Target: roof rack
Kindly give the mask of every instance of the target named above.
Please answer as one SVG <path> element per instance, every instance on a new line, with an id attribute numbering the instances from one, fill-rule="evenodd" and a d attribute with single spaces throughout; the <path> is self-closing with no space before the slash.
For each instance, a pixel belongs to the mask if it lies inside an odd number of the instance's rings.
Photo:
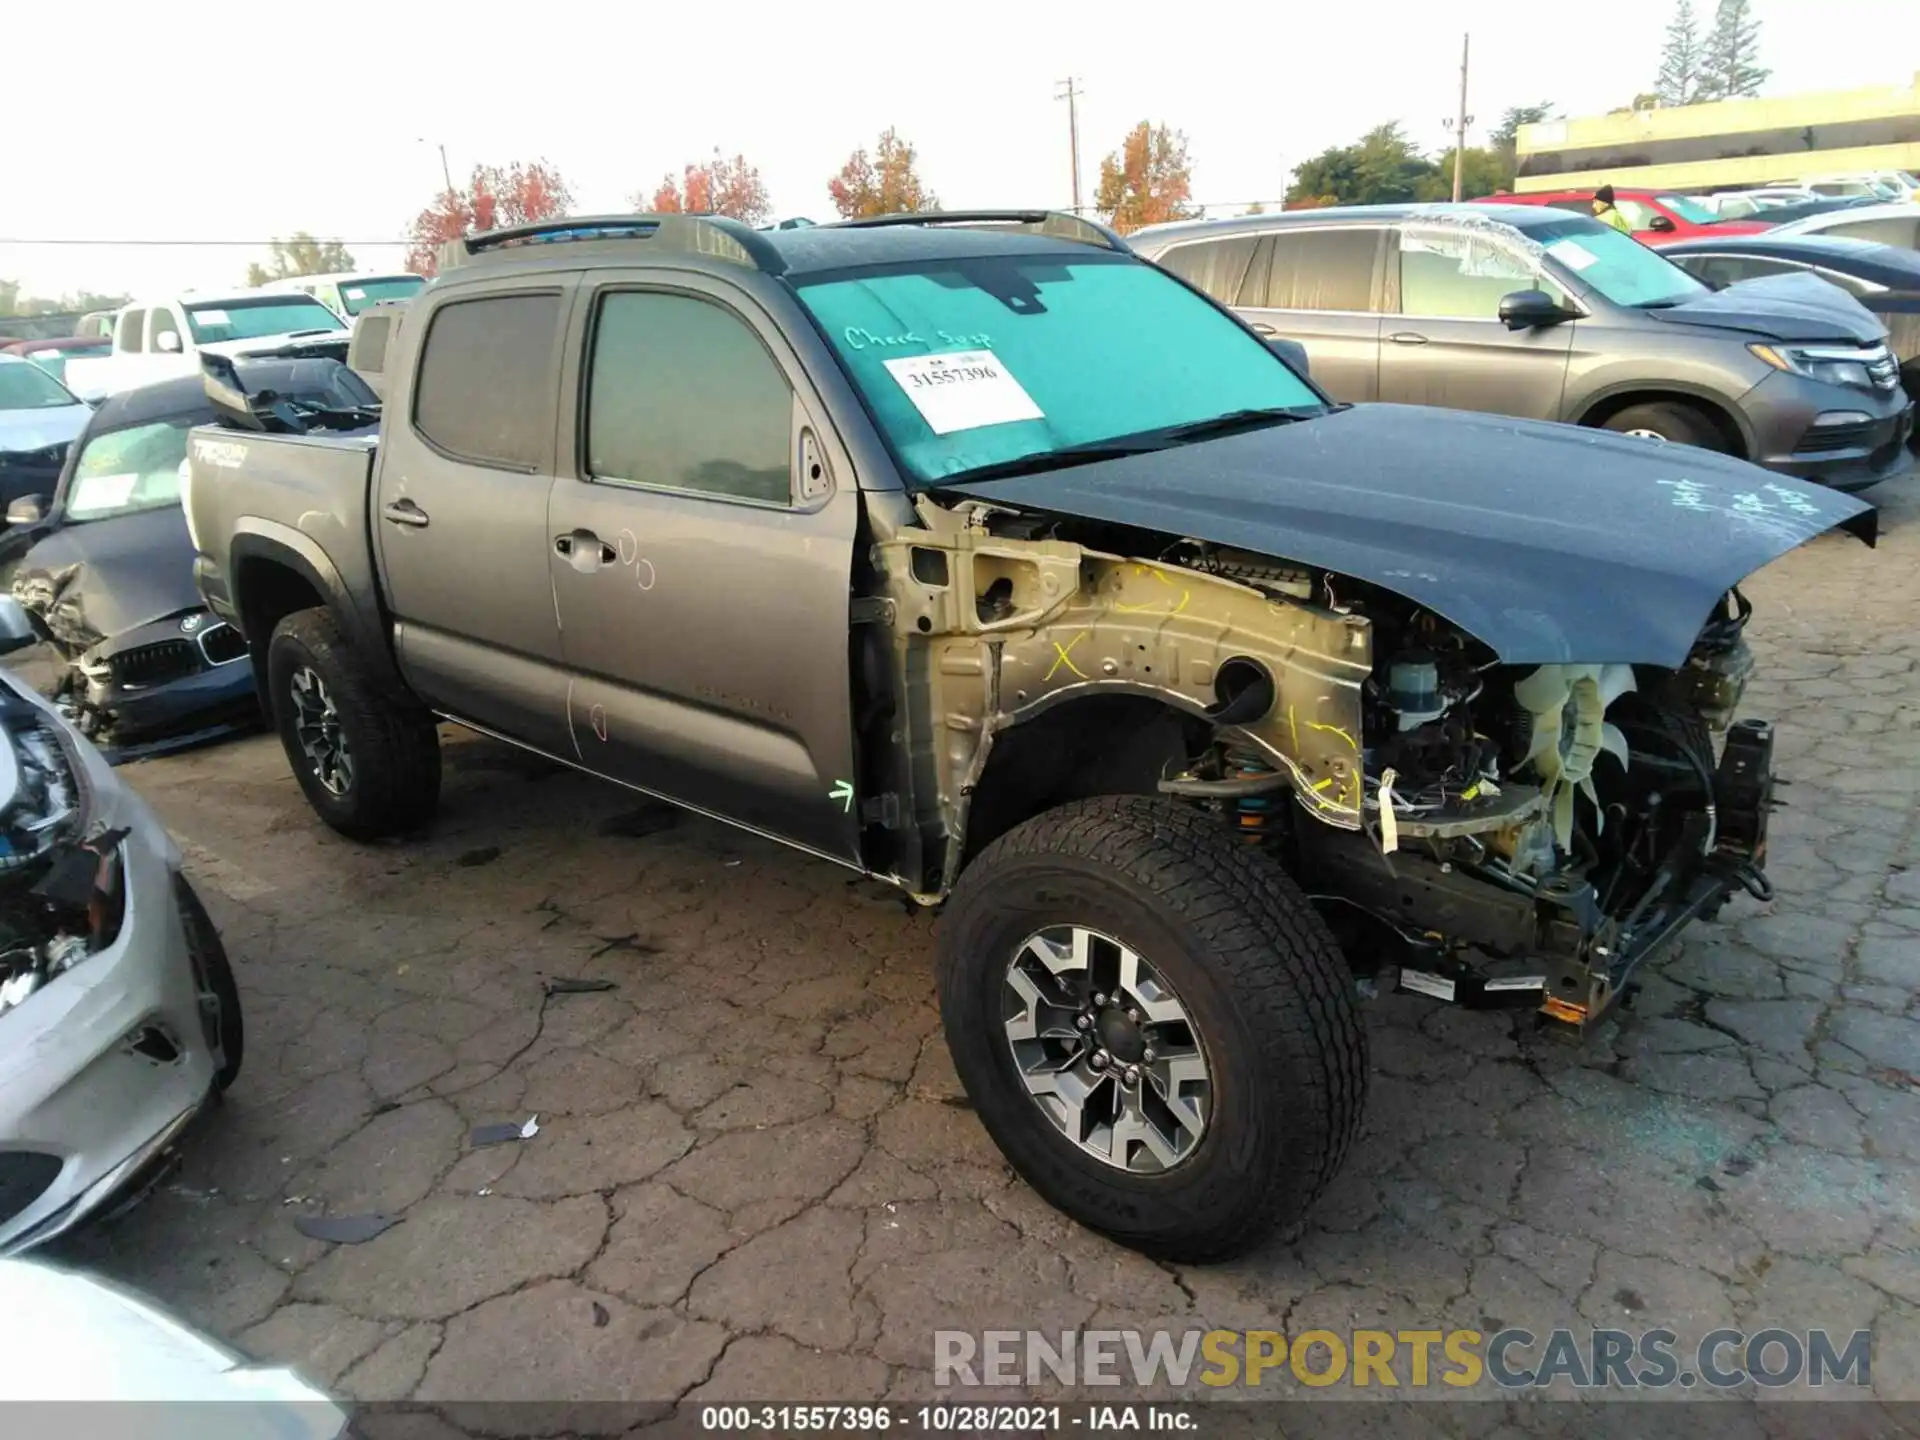
<path id="1" fill-rule="evenodd" d="M 988 210 L 915 212 L 875 216 L 831 222 L 826 228 L 845 228 L 920 225 L 957 225 L 1006 224 L 1017 225 L 1031 232 L 1131 254 L 1131 248 L 1118 233 L 1104 225 L 1067 212 L 1029 209 L 1025 210 Z"/>
<path id="2" fill-rule="evenodd" d="M 439 250 L 439 269 L 443 273 L 480 257 L 539 245 L 608 240 L 645 241 L 657 249 L 709 256 L 773 275 L 785 273 L 784 257 L 759 232 L 731 218 L 715 215 L 633 213 L 629 214 L 555 218 L 530 224 L 466 235 L 444 243 Z"/>

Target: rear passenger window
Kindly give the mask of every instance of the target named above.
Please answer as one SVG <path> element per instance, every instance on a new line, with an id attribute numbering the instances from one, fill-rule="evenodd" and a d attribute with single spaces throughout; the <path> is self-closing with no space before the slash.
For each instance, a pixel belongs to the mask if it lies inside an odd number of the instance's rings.
<path id="1" fill-rule="evenodd" d="M 414 388 L 413 423 L 431 444 L 454 458 L 486 466 L 531 472 L 544 468 L 551 453 L 556 382 L 555 355 L 561 300 L 557 293 L 515 293 L 447 304 L 434 311 L 424 343 Z"/>
<path id="2" fill-rule="evenodd" d="M 602 302 L 593 340 L 587 414 L 587 469 L 590 477 L 779 504 L 790 502 L 793 396 L 790 384 L 758 336 L 739 317 L 718 304 L 685 296 L 633 292 L 609 294 Z"/>
<path id="3" fill-rule="evenodd" d="M 1380 229 L 1347 227 L 1275 233 L 1264 302 L 1268 308 L 1314 311 L 1372 312 L 1373 308 L 1373 279 Z"/>
<path id="4" fill-rule="evenodd" d="M 1231 305 L 1236 302 L 1260 237 L 1249 235 L 1177 246 L 1159 259 L 1161 265 L 1220 302 Z"/>
<path id="5" fill-rule="evenodd" d="M 143 310 L 132 310 L 123 313 L 119 321 L 119 329 L 115 344 L 116 348 L 123 352 L 141 352 L 144 348 L 144 329 L 147 313 Z"/>

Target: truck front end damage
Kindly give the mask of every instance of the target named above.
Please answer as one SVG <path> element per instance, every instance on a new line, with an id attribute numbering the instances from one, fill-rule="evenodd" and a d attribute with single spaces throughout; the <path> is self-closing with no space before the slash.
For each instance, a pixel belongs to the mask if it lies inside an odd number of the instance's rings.
<path id="1" fill-rule="evenodd" d="M 1460 1005 L 1532 1007 L 1548 1025 L 1579 1034 L 1612 1010 L 1638 967 L 1738 891 L 1762 898 L 1773 735 L 1766 722 L 1735 719 L 1752 661 L 1743 633 L 1751 606 L 1730 588 L 1680 664 L 1514 663 L 1436 612 L 1369 581 L 1196 540 L 1130 535 L 968 499 L 952 506 L 920 496 L 917 525 L 880 537 L 873 548 L 875 591 L 857 611 L 890 638 L 885 719 L 900 759 L 869 819 L 894 837 L 895 874 L 930 902 L 947 893 L 966 859 L 1010 823 L 1075 795 L 1132 788 L 1185 798 L 1272 855 L 1309 891 L 1342 944 L 1362 990 L 1398 988 Z"/>

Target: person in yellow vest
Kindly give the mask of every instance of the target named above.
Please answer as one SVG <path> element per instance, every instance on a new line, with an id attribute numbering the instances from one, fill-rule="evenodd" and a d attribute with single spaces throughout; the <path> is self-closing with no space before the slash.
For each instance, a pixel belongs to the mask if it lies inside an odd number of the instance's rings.
<path id="1" fill-rule="evenodd" d="M 1634 232 L 1628 218 L 1616 207 L 1614 188 L 1609 184 L 1600 187 L 1594 195 L 1592 202 L 1592 212 L 1595 218 L 1623 233 L 1630 235 Z"/>

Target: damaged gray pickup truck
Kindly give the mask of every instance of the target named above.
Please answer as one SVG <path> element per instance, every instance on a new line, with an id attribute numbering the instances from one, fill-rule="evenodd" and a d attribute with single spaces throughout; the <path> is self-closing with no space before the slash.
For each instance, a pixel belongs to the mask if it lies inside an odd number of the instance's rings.
<path id="1" fill-rule="evenodd" d="M 1369 1063 L 1358 998 L 1393 984 L 1459 1005 L 1520 1005 L 1576 1036 L 1615 1006 L 1638 965 L 1739 891 L 1763 897 L 1772 731 L 1737 714 L 1751 662 L 1740 581 L 1779 555 L 1839 524 L 1874 538 L 1864 504 L 1709 453 L 1607 433 L 1423 408 L 1337 406 L 1230 313 L 1089 222 L 1035 211 L 885 218 L 769 233 L 710 217 L 628 216 L 550 222 L 456 241 L 385 358 L 386 410 L 378 438 L 322 438 L 266 395 L 225 396 L 226 423 L 193 433 L 187 506 L 206 601 L 245 632 L 294 771 L 318 814 L 347 836 L 373 839 L 425 826 L 440 789 L 436 717 L 444 717 L 943 902 L 937 978 L 948 1045 L 981 1119 L 1014 1166 L 1055 1206 L 1130 1245 L 1184 1260 L 1224 1257 L 1299 1221 L 1336 1172 L 1361 1122 Z"/>

